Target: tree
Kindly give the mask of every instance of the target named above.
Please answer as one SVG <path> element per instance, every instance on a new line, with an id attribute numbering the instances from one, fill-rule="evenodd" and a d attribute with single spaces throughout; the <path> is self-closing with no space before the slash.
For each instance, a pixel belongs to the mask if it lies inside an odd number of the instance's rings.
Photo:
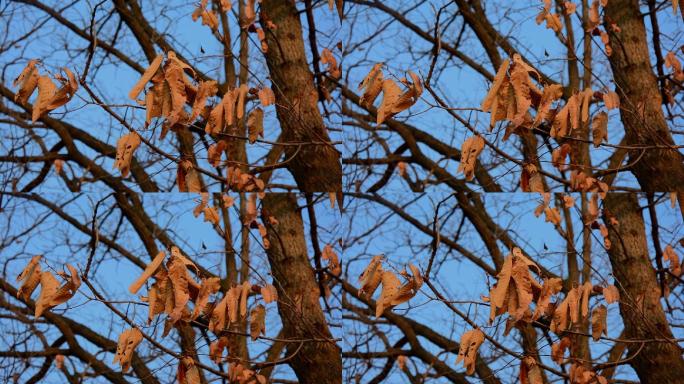
<path id="1" fill-rule="evenodd" d="M 677 382 L 684 373 L 681 332 L 684 177 L 682 122 L 681 10 L 677 1 L 600 0 L 507 2 L 472 0 L 402 1 L 356 0 L 145 2 L 130 1 L 57 3 L 19 0 L 9 3 L 0 14 L 4 22 L 2 103 L 2 201 L 2 322 L 11 330 L 2 341 L 0 370 L 6 380 L 34 382 L 60 375 L 68 381 L 221 382 L 427 382 L 546 383 Z M 110 272 L 115 265 L 125 269 L 118 277 Z"/>

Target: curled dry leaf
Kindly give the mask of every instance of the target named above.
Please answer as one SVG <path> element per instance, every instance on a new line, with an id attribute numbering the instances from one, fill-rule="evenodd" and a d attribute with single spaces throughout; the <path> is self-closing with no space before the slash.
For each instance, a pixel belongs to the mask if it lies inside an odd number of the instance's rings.
<path id="1" fill-rule="evenodd" d="M 545 190 L 542 177 L 537 168 L 534 164 L 525 164 L 522 168 L 520 185 L 523 192 L 532 192 L 545 193 Z"/>
<path id="2" fill-rule="evenodd" d="M 179 192 L 186 192 L 197 193 L 202 192 L 202 189 L 199 174 L 195 168 L 190 160 L 182 160 L 178 163 L 177 180 Z"/>
<path id="3" fill-rule="evenodd" d="M 542 122 L 547 120 L 550 114 L 550 110 L 553 102 L 557 101 L 562 95 L 563 86 L 559 84 L 552 84 L 544 87 L 539 105 L 537 108 L 537 113 L 533 122 L 533 127 L 535 127 Z"/>
<path id="4" fill-rule="evenodd" d="M 561 222 L 561 216 L 559 211 L 557 207 L 546 207 L 544 210 L 545 218 L 545 222 L 549 222 L 553 224 L 555 226 L 559 226 Z"/>
<path id="5" fill-rule="evenodd" d="M 558 168 L 559 171 L 565 171 L 569 166 L 565 163 L 565 159 L 569 156 L 572 150 L 572 146 L 568 143 L 566 143 L 553 150 L 551 154 L 551 162 L 554 167 Z"/>
<path id="6" fill-rule="evenodd" d="M 342 272 L 341 265 L 339 261 L 339 257 L 330 244 L 326 244 L 323 250 L 321 255 L 322 259 L 328 261 L 328 268 L 331 274 L 335 276 L 339 276 Z"/>
<path id="7" fill-rule="evenodd" d="M 261 334 L 265 335 L 265 306 L 259 304 L 250 311 L 250 336 L 253 341 L 257 339 Z"/>
<path id="8" fill-rule="evenodd" d="M 198 367 L 197 367 L 193 358 L 188 356 L 186 356 L 181 358 L 179 362 L 178 368 L 177 375 L 178 384 L 200 384 L 200 376 Z"/>
<path id="9" fill-rule="evenodd" d="M 204 222 L 209 222 L 217 226 L 220 224 L 220 220 L 217 209 L 215 207 L 211 206 L 206 206 L 203 210 L 204 218 Z"/>
<path id="10" fill-rule="evenodd" d="M 565 351 L 571 346 L 572 340 L 568 337 L 564 337 L 558 342 L 553 344 L 552 347 L 551 357 L 553 361 L 560 365 L 564 364 L 563 363 Z"/>
<path id="11" fill-rule="evenodd" d="M 564 205 L 566 208 L 572 208 L 575 204 L 575 200 L 572 196 L 568 195 L 564 195 L 563 197 Z"/>
<path id="12" fill-rule="evenodd" d="M 132 132 L 123 136 L 117 141 L 117 150 L 115 162 L 113 168 L 119 169 L 123 177 L 127 177 L 130 170 L 130 165 L 135 151 L 139 146 L 141 142 L 140 136 L 136 132 Z"/>
<path id="13" fill-rule="evenodd" d="M 190 278 L 184 260 L 172 251 L 172 255 L 167 263 L 168 275 L 171 284 L 173 295 L 173 307 L 171 312 L 169 315 L 171 323 L 173 324 L 181 318 L 186 307 L 187 302 L 190 300 L 189 283 Z"/>
<path id="14" fill-rule="evenodd" d="M 247 124 L 250 144 L 255 143 L 258 137 L 263 137 L 264 130 L 263 123 L 264 114 L 262 108 L 255 108 L 249 115 L 247 120 Z"/>
<path id="15" fill-rule="evenodd" d="M 383 63 L 376 63 L 368 74 L 360 84 L 358 90 L 365 90 L 360 99 L 360 105 L 370 108 L 382 90 L 384 81 L 382 70 Z"/>
<path id="16" fill-rule="evenodd" d="M 461 149 L 461 160 L 457 172 L 462 172 L 467 180 L 472 180 L 474 176 L 474 172 L 477 160 L 477 158 L 484 148 L 485 143 L 483 138 L 479 135 L 475 135 L 465 140 Z"/>
<path id="17" fill-rule="evenodd" d="M 466 369 L 466 373 L 470 375 L 474 374 L 477 352 L 485 337 L 483 332 L 479 329 L 474 329 L 464 333 L 461 338 L 459 350 L 456 364 L 462 361 Z"/>
<path id="18" fill-rule="evenodd" d="M 669 269 L 673 275 L 679 277 L 682 271 L 682 267 L 680 263 L 678 254 L 674 250 L 672 246 L 668 244 L 665 248 L 663 254 L 663 260 L 669 261 Z"/>
<path id="19" fill-rule="evenodd" d="M 258 92 L 258 97 L 262 106 L 266 107 L 267 106 L 275 104 L 275 95 L 273 91 L 270 87 L 263 87 L 265 88 L 260 88 Z"/>
<path id="20" fill-rule="evenodd" d="M 541 370 L 535 358 L 531 356 L 526 356 L 521 360 L 520 369 L 519 379 L 521 384 L 543 384 L 544 382 L 542 375 Z"/>
<path id="21" fill-rule="evenodd" d="M 41 280 L 41 270 L 40 261 L 42 257 L 41 254 L 33 257 L 23 270 L 17 277 L 17 281 L 22 282 L 20 287 L 17 293 L 17 297 L 21 297 L 24 301 L 28 301 Z"/>
<path id="22" fill-rule="evenodd" d="M 217 143 L 210 145 L 207 152 L 208 162 L 214 167 L 218 167 L 220 164 L 222 156 L 227 147 L 228 143 L 224 140 L 219 140 Z"/>
<path id="23" fill-rule="evenodd" d="M 384 259 L 384 255 L 375 255 L 369 264 L 359 277 L 362 286 L 359 290 L 359 294 L 363 297 L 364 295 L 368 298 L 372 297 L 372 296 L 381 282 L 383 273 L 382 262 Z"/>
<path id="24" fill-rule="evenodd" d="M 137 97 L 144 88 L 147 83 L 151 80 L 159 68 L 163 59 L 163 55 L 159 53 L 156 57 L 145 71 L 142 76 L 134 86 L 129 93 L 129 98 L 133 100 L 137 100 Z"/>
<path id="25" fill-rule="evenodd" d="M 39 72 L 36 66 L 39 60 L 30 60 L 18 77 L 14 80 L 13 85 L 15 87 L 19 86 L 19 89 L 15 95 L 15 101 L 21 104 L 26 104 L 28 100 L 35 90 L 37 86 L 40 77 Z"/>
<path id="26" fill-rule="evenodd" d="M 510 65 L 510 59 L 505 59 L 498 70 L 491 88 L 483 101 L 482 100 L 481 109 L 485 112 L 491 112 L 490 128 L 493 127 L 496 122 L 505 118 L 505 111 L 507 108 L 509 97 L 508 86 L 510 83 L 507 75 L 507 71 Z M 499 106 L 503 107 L 499 111 Z"/>
<path id="27" fill-rule="evenodd" d="M 328 48 L 324 48 L 321 53 L 320 60 L 321 64 L 327 65 L 327 70 L 331 77 L 335 79 L 339 79 L 341 77 L 342 73 L 337 63 L 337 61 L 332 52 Z"/>
<path id="28" fill-rule="evenodd" d="M 592 337 L 594 341 L 598 341 L 602 334 L 607 336 L 607 321 L 606 323 L 607 315 L 607 308 L 601 304 L 593 309 L 591 315 Z"/>
<path id="29" fill-rule="evenodd" d="M 226 348 L 229 343 L 228 337 L 222 336 L 210 344 L 209 349 L 210 350 L 209 355 L 210 359 L 216 364 L 220 364 L 223 359 L 223 352 Z"/>
<path id="30" fill-rule="evenodd" d="M 376 304 L 376 317 L 380 317 L 386 308 L 390 308 L 392 306 L 392 302 L 396 294 L 399 293 L 401 287 L 401 283 L 399 279 L 393 272 L 389 271 L 383 271 L 381 279 L 382 287 L 381 294 Z"/>
<path id="31" fill-rule="evenodd" d="M 607 304 L 611 304 L 615 302 L 619 302 L 620 298 L 620 295 L 618 289 L 613 285 L 609 285 L 605 287 L 604 286 L 602 293 L 607 303 Z"/>
<path id="32" fill-rule="evenodd" d="M 602 142 L 607 141 L 608 138 L 607 129 L 608 116 L 606 112 L 602 111 L 596 114 L 592 120 L 592 138 L 593 144 L 595 148 L 599 147 Z"/>
<path id="33" fill-rule="evenodd" d="M 666 68 L 671 68 L 673 77 L 678 81 L 684 81 L 684 72 L 682 68 L 682 65 L 678 58 L 675 56 L 674 52 L 670 51 L 665 55 L 664 63 Z"/>
<path id="34" fill-rule="evenodd" d="M 568 15 L 575 13 L 576 9 L 576 4 L 571 1 L 565 1 L 564 3 L 565 13 Z"/>
<path id="35" fill-rule="evenodd" d="M 216 95 L 218 88 L 216 81 L 212 80 L 207 81 L 201 81 L 198 86 L 197 94 L 195 96 L 192 106 L 192 111 L 188 121 L 192 122 L 199 116 L 203 109 L 205 105 L 208 98 Z"/>
<path id="36" fill-rule="evenodd" d="M 397 362 L 398 368 L 403 371 L 404 369 L 405 371 L 407 358 L 405 355 L 399 355 L 396 360 Z"/>
<path id="37" fill-rule="evenodd" d="M 81 283 L 80 279 L 77 272 L 73 266 L 66 264 L 71 274 L 67 276 L 67 280 L 64 285 L 60 286 L 59 282 L 51 272 L 45 271 L 40 274 L 40 283 L 41 289 L 39 297 L 35 304 L 35 317 L 39 317 L 47 310 L 55 306 L 65 302 L 74 296 Z"/>
<path id="38" fill-rule="evenodd" d="M 271 284 L 266 284 L 261 287 L 260 292 L 265 303 L 267 304 L 272 302 L 276 302 L 278 298 L 278 296 L 276 288 Z"/>
<path id="39" fill-rule="evenodd" d="M 143 338 L 141 331 L 136 328 L 131 328 L 122 332 L 119 336 L 116 354 L 112 363 L 119 363 L 121 366 L 123 373 L 127 373 L 131 366 L 131 360 L 136 347 L 139 345 Z"/>
<path id="40" fill-rule="evenodd" d="M 552 297 L 560 292 L 562 288 L 562 280 L 559 278 L 549 278 L 544 280 L 539 297 L 536 303 L 536 307 L 532 317 L 533 320 L 536 320 L 545 315 L 549 309 L 550 301 Z"/>
<path id="41" fill-rule="evenodd" d="M 251 283 L 248 282 L 250 281 L 246 281 L 241 284 L 240 298 L 240 316 L 241 318 L 245 318 L 247 314 L 248 301 L 248 297 L 251 290 Z"/>
<path id="42" fill-rule="evenodd" d="M 268 51 L 268 44 L 266 40 L 266 36 L 264 30 L 261 28 L 256 28 L 256 30 L 257 36 L 260 42 L 261 49 L 263 53 L 267 53 Z"/>
<path id="43" fill-rule="evenodd" d="M 55 365 L 57 369 L 61 370 L 64 368 L 64 364 L 65 356 L 61 354 L 59 354 L 55 356 Z"/>
<path id="44" fill-rule="evenodd" d="M 210 296 L 214 294 L 219 291 L 220 285 L 220 279 L 217 277 L 211 277 L 202 280 L 201 286 L 199 292 L 195 301 L 195 306 L 191 317 L 194 321 L 204 310 L 208 303 Z"/>
<path id="45" fill-rule="evenodd" d="M 608 92 L 606 92 L 603 96 L 603 100 L 605 105 L 608 110 L 614 109 L 620 107 L 620 101 L 619 97 L 616 92 L 612 91 Z"/>
<path id="46" fill-rule="evenodd" d="M 136 294 L 142 286 L 150 277 L 154 275 L 157 270 L 162 264 L 165 257 L 165 252 L 161 251 L 155 256 L 152 262 L 148 264 L 140 277 L 128 287 L 131 294 Z"/>

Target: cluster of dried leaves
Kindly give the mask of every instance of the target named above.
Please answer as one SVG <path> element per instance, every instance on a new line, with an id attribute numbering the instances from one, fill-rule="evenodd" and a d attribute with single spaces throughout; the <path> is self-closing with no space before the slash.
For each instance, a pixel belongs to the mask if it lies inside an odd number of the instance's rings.
<path id="1" fill-rule="evenodd" d="M 48 112 L 66 104 L 74 95 L 78 88 L 78 83 L 73 73 L 67 68 L 62 68 L 66 76 L 59 73 L 54 75 L 54 79 L 58 81 L 61 87 L 58 87 L 49 75 L 41 75 L 37 66 L 39 64 L 38 60 L 30 60 L 27 65 L 13 82 L 13 86 L 19 88 L 15 96 L 15 101 L 21 104 L 26 104 L 36 89 L 38 89 L 38 94 L 33 104 L 32 115 L 32 122 L 36 121 Z"/>
<path id="2" fill-rule="evenodd" d="M 33 257 L 20 274 L 18 276 L 16 280 L 22 282 L 16 297 L 20 297 L 25 301 L 29 301 L 31 296 L 39 285 L 41 288 L 38 299 L 35 303 L 35 311 L 34 316 L 39 317 L 46 311 L 69 300 L 73 297 L 80 286 L 81 282 L 78 272 L 71 264 L 65 264 L 69 272 L 60 271 L 56 273 L 65 281 L 62 285 L 52 272 L 42 270 L 40 263 L 42 256 L 38 255 Z"/>
<path id="3" fill-rule="evenodd" d="M 395 272 L 383 269 L 382 264 L 385 258 L 384 255 L 375 255 L 370 262 L 359 278 L 362 285 L 359 291 L 360 294 L 368 298 L 372 297 L 377 288 L 382 285 L 381 293 L 376 303 L 376 317 L 381 316 L 384 311 L 402 303 L 406 302 L 416 295 L 423 283 L 423 278 L 418 268 L 414 264 L 409 264 L 410 273 L 403 269 L 399 274 L 407 280 L 403 284 Z"/>
<path id="4" fill-rule="evenodd" d="M 266 107 L 275 104 L 275 95 L 269 87 L 250 88 L 245 84 L 226 90 L 221 100 L 212 105 L 211 99 L 218 93 L 218 86 L 215 80 L 194 80 L 189 76 L 196 77 L 191 67 L 178 58 L 172 50 L 166 54 L 166 62 L 161 54 L 156 57 L 129 93 L 129 97 L 146 107 L 146 118 L 145 127 L 149 125 L 153 118 L 163 118 L 161 136 L 162 140 L 169 130 L 186 129 L 200 117 L 205 124 L 204 130 L 217 140 L 208 150 L 208 162 L 215 167 L 221 165 L 221 158 L 238 132 L 237 128 L 245 115 L 250 95 L 255 95 L 262 107 Z M 199 192 L 203 189 L 199 182 L 199 176 L 192 162 L 188 160 L 181 160 L 178 165 L 178 183 L 180 192 Z M 249 143 L 253 143 L 264 135 L 264 112 L 260 107 L 256 107 L 248 114 L 246 123 Z M 130 144 L 140 141 L 132 133 L 123 137 L 120 141 L 116 167 L 122 170 L 122 175 L 128 169 L 132 154 L 138 146 Z M 235 176 L 234 171 L 228 175 L 228 184 L 242 191 L 249 191 L 248 185 L 256 185 L 258 190 L 263 190 L 263 182 L 260 187 L 257 179 L 252 175 L 241 173 Z M 148 83 L 152 84 L 145 93 L 145 101 L 137 99 Z M 202 19 L 212 19 L 209 15 Z"/>
<path id="5" fill-rule="evenodd" d="M 377 124 L 379 125 L 389 118 L 407 109 L 417 102 L 422 94 L 423 90 L 422 80 L 412 71 L 408 71 L 411 80 L 404 78 L 399 80 L 406 88 L 406 90 L 402 90 L 398 83 L 392 79 L 385 79 L 382 70 L 383 63 L 376 63 L 368 74 L 360 84 L 359 89 L 364 91 L 361 97 L 360 105 L 370 109 L 381 92 L 384 96 L 377 110 Z"/>
<path id="6" fill-rule="evenodd" d="M 249 296 L 260 294 L 265 304 L 277 301 L 277 289 L 272 285 L 254 286 L 248 281 L 225 290 L 223 297 L 212 301 L 211 297 L 222 291 L 222 281 L 217 277 L 202 278 L 198 283 L 192 275 L 200 275 L 199 270 L 194 263 L 182 254 L 177 247 L 172 247 L 170 257 L 166 259 L 166 253 L 162 251 L 147 266 L 139 278 L 129 286 L 129 291 L 135 295 L 150 278 L 154 279 L 145 296 L 141 296 L 142 301 L 149 303 L 148 326 L 158 314 L 166 314 L 162 337 L 165 337 L 178 322 L 191 322 L 201 318 L 208 323 L 208 329 L 216 335 L 218 339 L 210 345 L 211 359 L 218 362 L 224 361 L 223 352 L 229 346 L 225 331 L 233 324 L 249 320 L 250 334 L 253 340 L 265 334 L 265 321 L 266 309 L 264 305 L 254 303 L 248 317 Z M 115 362 L 120 363 L 124 372 L 128 370 L 133 352 L 144 336 L 136 327 L 125 331 L 121 334 Z M 178 379 L 180 383 L 198 383 L 197 367 L 192 358 L 185 357 L 179 362 Z M 235 382 L 260 376 L 236 363 L 231 368 L 231 377 L 235 377 Z M 205 213 L 205 220 L 212 221 L 219 217 L 212 207 L 206 205 L 206 198 L 195 211 Z M 190 303 L 194 304 L 193 308 L 188 307 Z"/>

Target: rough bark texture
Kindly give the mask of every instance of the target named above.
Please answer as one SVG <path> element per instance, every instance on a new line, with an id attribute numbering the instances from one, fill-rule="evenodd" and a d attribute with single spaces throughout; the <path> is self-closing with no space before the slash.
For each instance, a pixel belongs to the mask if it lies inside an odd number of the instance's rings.
<path id="1" fill-rule="evenodd" d="M 294 0 L 266 0 L 261 3 L 261 23 L 266 35 L 268 50 L 265 55 L 276 97 L 278 119 L 282 130 L 282 142 L 331 142 L 317 105 L 318 96 L 313 77 L 307 62 L 302 34 L 302 28 Z M 308 192 L 341 192 L 341 171 L 340 154 L 332 145 L 316 144 L 315 145 L 287 146 L 285 150 L 286 157 L 291 160 L 287 165 L 301 191 Z M 266 28 L 267 20 L 271 21 L 278 27 L 273 30 Z"/>
<path id="2" fill-rule="evenodd" d="M 283 323 L 284 337 L 290 339 L 332 339 L 319 300 L 319 289 L 316 283 L 314 272 L 309 261 L 304 233 L 304 226 L 295 196 L 291 194 L 268 194 L 263 201 L 263 210 L 264 222 L 269 222 L 268 216 L 274 216 L 278 221 L 278 225 L 268 227 L 268 238 L 270 245 L 267 253 L 279 299 L 278 308 Z M 342 371 L 341 351 L 333 341 L 308 341 L 301 343 L 287 343 L 287 356 L 295 355 L 289 362 L 301 383 L 341 383 Z"/>
<path id="3" fill-rule="evenodd" d="M 618 33 L 612 32 L 610 36 L 613 52 L 609 59 L 614 76 L 616 90 L 621 100 L 620 111 L 628 145 L 674 145 L 673 141 L 662 110 L 662 100 L 656 77 L 651 69 L 646 30 L 640 11 L 638 0 L 610 0 L 605 10 L 605 28 L 610 31 L 610 22 L 616 23 L 622 31 Z M 668 191 L 684 191 L 684 159 L 677 149 L 655 149 L 651 148 L 643 152 L 639 150 L 630 150 L 630 162 L 640 158 L 631 170 L 645 192 Z"/>
<path id="4" fill-rule="evenodd" d="M 649 254 L 643 217 L 635 194 L 616 194 L 609 194 L 604 201 L 606 221 L 611 214 L 620 224 L 609 227 L 609 234 L 612 245 L 608 252 L 613 271 L 620 294 L 620 310 L 625 326 L 624 337 L 628 339 L 672 339 L 673 337 L 660 302 L 660 288 L 656 279 L 656 273 L 649 259 Z M 629 343 L 628 356 L 637 355 L 629 362 L 643 383 L 680 383 L 684 375 L 684 360 L 680 349 L 675 342 L 659 342 L 637 343 Z"/>

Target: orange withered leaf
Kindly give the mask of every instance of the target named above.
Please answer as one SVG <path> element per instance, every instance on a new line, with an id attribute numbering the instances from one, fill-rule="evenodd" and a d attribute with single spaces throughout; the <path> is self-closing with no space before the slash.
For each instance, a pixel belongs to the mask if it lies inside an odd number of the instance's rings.
<path id="1" fill-rule="evenodd" d="M 475 365 L 477 352 L 485 337 L 483 332 L 479 329 L 474 329 L 464 333 L 461 338 L 459 350 L 456 364 L 462 361 L 466 369 L 466 373 L 469 375 L 473 374 L 475 370 Z"/>
<path id="2" fill-rule="evenodd" d="M 214 363 L 219 364 L 223 359 L 223 352 L 226 348 L 229 343 L 228 337 L 222 336 L 210 344 L 210 350 L 209 357 Z"/>
<path id="3" fill-rule="evenodd" d="M 592 337 L 594 341 L 598 341 L 602 334 L 607 335 L 607 325 L 606 321 L 607 315 L 607 308 L 601 304 L 593 309 L 591 315 Z"/>
<path id="4" fill-rule="evenodd" d="M 668 244 L 665 248 L 663 252 L 663 261 L 669 261 L 669 268 L 671 272 L 674 276 L 680 276 L 682 271 L 682 267 L 679 260 L 679 255 L 675 252 L 673 247 Z"/>
<path id="5" fill-rule="evenodd" d="M 112 363 L 117 363 L 121 365 L 122 371 L 124 374 L 130 369 L 134 351 L 143 339 L 142 333 L 136 328 L 132 328 L 124 331 L 119 336 L 116 354 Z"/>
<path id="6" fill-rule="evenodd" d="M 156 57 L 145 71 L 142 76 L 134 86 L 131 90 L 128 95 L 130 99 L 136 100 L 141 91 L 145 88 L 145 86 L 153 77 L 159 68 L 163 59 L 163 55 L 159 53 Z"/>
<path id="7" fill-rule="evenodd" d="M 359 277 L 362 286 L 359 290 L 359 295 L 368 297 L 368 298 L 372 296 L 379 285 L 382 279 L 383 270 L 382 266 L 382 262 L 384 259 L 384 255 L 375 255 L 369 264 Z"/>
<path id="8" fill-rule="evenodd" d="M 339 79 L 341 77 L 342 73 L 337 63 L 337 61 L 332 52 L 328 48 L 324 48 L 321 53 L 320 60 L 321 64 L 327 65 L 327 70 L 331 77 L 335 79 Z"/>
<path id="9" fill-rule="evenodd" d="M 559 278 L 549 278 L 544 280 L 539 297 L 537 300 L 535 310 L 532 316 L 532 319 L 535 320 L 545 315 L 549 307 L 552 296 L 557 294 L 561 291 L 562 287 L 562 280 Z"/>
<path id="10" fill-rule="evenodd" d="M 401 283 L 399 279 L 393 272 L 389 271 L 383 271 L 381 280 L 382 286 L 381 294 L 376 304 L 376 317 L 381 316 L 385 309 L 392 307 L 392 302 L 395 296 L 399 291 L 401 287 Z"/>
<path id="11" fill-rule="evenodd" d="M 552 347 L 551 357 L 553 361 L 562 366 L 564 358 L 564 354 L 568 347 L 570 347 L 572 343 L 571 339 L 568 337 L 564 337 L 558 342 L 553 344 Z"/>
<path id="12" fill-rule="evenodd" d="M 191 318 L 196 319 L 204 310 L 208 303 L 210 295 L 214 294 L 219 291 L 220 285 L 220 279 L 217 277 L 209 277 L 211 278 L 202 279 L 202 281 L 199 292 L 195 301 L 195 305 L 192 314 Z"/>
<path id="13" fill-rule="evenodd" d="M 472 180 L 474 176 L 474 172 L 476 164 L 477 158 L 484 148 L 485 143 L 483 138 L 479 135 L 474 135 L 465 140 L 462 145 L 461 152 L 461 158 L 457 172 L 463 172 L 466 180 Z"/>
<path id="14" fill-rule="evenodd" d="M 617 93 L 613 91 L 609 91 L 609 92 L 604 93 L 603 98 L 604 103 L 607 109 L 612 109 L 619 108 L 620 106 L 620 101 L 619 97 Z"/>
<path id="15" fill-rule="evenodd" d="M 157 270 L 162 264 L 165 257 L 165 252 L 161 251 L 155 256 L 152 262 L 148 264 L 140 277 L 134 282 L 129 286 L 129 292 L 135 295 L 149 277 L 153 276 Z"/>
<path id="16" fill-rule="evenodd" d="M 550 114 L 550 110 L 553 102 L 559 99 L 562 95 L 562 91 L 563 87 L 559 84 L 552 84 L 544 87 L 541 98 L 540 102 L 537 108 L 537 113 L 533 122 L 533 127 L 538 125 L 542 122 L 547 120 Z"/>
<path id="17" fill-rule="evenodd" d="M 606 112 L 602 111 L 593 117 L 592 122 L 592 141 L 595 148 L 599 147 L 602 142 L 607 141 L 608 137 L 607 128 L 608 116 Z"/>
<path id="18" fill-rule="evenodd" d="M 30 60 L 18 77 L 14 80 L 13 85 L 15 87 L 19 86 L 19 89 L 15 95 L 14 100 L 21 104 L 26 104 L 28 100 L 35 90 L 38 85 L 38 82 L 40 77 L 38 69 L 35 67 L 39 60 Z"/>
<path id="19" fill-rule="evenodd" d="M 535 358 L 531 356 L 526 356 L 521 360 L 520 367 L 520 371 L 519 378 L 521 384 L 543 384 L 544 382 L 541 372 L 541 370 Z"/>
<path id="20" fill-rule="evenodd" d="M 382 90 L 384 81 L 382 70 L 383 63 L 376 63 L 368 74 L 360 84 L 359 89 L 365 90 L 360 99 L 359 104 L 367 108 L 372 106 L 375 100 Z"/>
<path id="21" fill-rule="evenodd" d="M 35 310 L 34 317 L 40 317 L 44 312 L 44 311 L 52 307 L 50 304 L 52 298 L 57 291 L 59 287 L 59 283 L 52 273 L 48 271 L 43 271 L 40 276 L 40 283 L 41 289 L 39 297 L 35 304 Z"/>
<path id="22" fill-rule="evenodd" d="M 273 91 L 270 87 L 263 87 L 265 88 L 260 88 L 258 92 L 258 97 L 262 106 L 266 107 L 267 106 L 275 104 L 275 95 Z"/>
<path id="23" fill-rule="evenodd" d="M 41 270 L 40 261 L 42 257 L 41 254 L 33 257 L 23 270 L 17 277 L 17 281 L 21 281 L 22 283 L 17 293 L 17 297 L 22 297 L 26 301 L 28 301 L 41 280 Z"/>
<path id="24" fill-rule="evenodd" d="M 248 299 L 249 294 L 251 290 L 251 283 L 248 281 L 244 281 L 241 286 L 239 310 L 240 312 L 240 317 L 243 318 L 247 315 Z"/>
<path id="25" fill-rule="evenodd" d="M 250 325 L 250 336 L 253 341 L 257 339 L 261 334 L 265 335 L 265 306 L 259 304 L 250 311 L 250 317 L 249 321 Z"/>
<path id="26" fill-rule="evenodd" d="M 275 287 L 271 284 L 266 284 L 261 287 L 260 291 L 263 299 L 266 304 L 277 301 L 278 297 L 277 291 Z"/>
<path id="27" fill-rule="evenodd" d="M 264 130 L 263 123 L 264 114 L 262 108 L 255 108 L 249 115 L 247 120 L 247 124 L 250 144 L 252 144 L 256 141 L 258 137 L 263 137 Z"/>
<path id="28" fill-rule="evenodd" d="M 177 375 L 178 384 L 200 384 L 200 376 L 198 367 L 197 367 L 193 358 L 188 356 L 186 356 L 181 358 L 179 362 L 178 368 Z"/>
<path id="29" fill-rule="evenodd" d="M 132 132 L 121 137 L 117 142 L 117 150 L 115 162 L 113 168 L 119 169 L 123 177 L 127 177 L 130 170 L 130 166 L 134 153 L 141 143 L 141 138 L 136 132 Z"/>
<path id="30" fill-rule="evenodd" d="M 177 180 L 179 192 L 191 192 L 198 193 L 202 191 L 202 189 L 198 171 L 194 167 L 190 160 L 183 160 L 178 163 Z"/>
<path id="31" fill-rule="evenodd" d="M 607 303 L 607 304 L 611 304 L 620 300 L 620 295 L 618 289 L 613 285 L 609 285 L 605 287 L 604 286 L 602 293 Z"/>

